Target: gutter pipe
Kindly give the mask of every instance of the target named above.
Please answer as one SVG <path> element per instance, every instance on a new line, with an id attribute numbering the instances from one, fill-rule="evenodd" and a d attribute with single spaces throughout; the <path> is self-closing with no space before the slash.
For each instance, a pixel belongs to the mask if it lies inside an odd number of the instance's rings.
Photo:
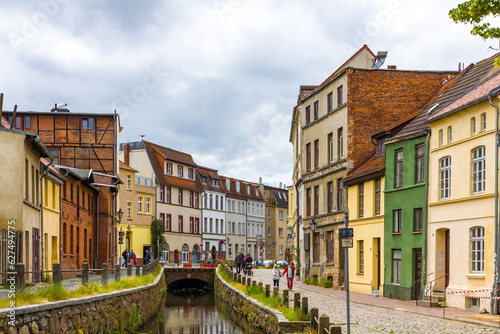
<path id="1" fill-rule="evenodd" d="M 427 130 L 427 133 L 425 141 L 425 153 L 426 151 L 425 159 L 425 177 L 424 175 L 425 183 L 425 201 L 424 205 L 425 211 L 425 223 L 423 227 L 424 229 L 424 241 L 422 258 L 423 264 L 423 277 L 427 278 L 427 263 L 426 259 L 427 254 L 428 230 L 429 217 L 428 216 L 428 199 L 429 177 L 429 165 L 430 149 L 429 140 L 431 132 L 430 130 Z M 423 288 L 423 284 L 427 283 L 420 280 L 421 289 Z M 423 295 L 421 292 L 421 298 Z"/>

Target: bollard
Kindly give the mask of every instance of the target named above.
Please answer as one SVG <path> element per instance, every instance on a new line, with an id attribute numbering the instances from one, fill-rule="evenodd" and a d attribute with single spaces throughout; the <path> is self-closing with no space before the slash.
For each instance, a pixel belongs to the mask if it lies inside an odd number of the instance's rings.
<path id="1" fill-rule="evenodd" d="M 271 285 L 267 284 L 265 286 L 265 296 L 268 297 L 270 296 L 270 286 Z"/>
<path id="2" fill-rule="evenodd" d="M 82 270 L 83 268 L 82 275 L 82 285 L 84 285 L 88 284 L 89 280 L 89 264 L 85 262 L 82 265 Z"/>
<path id="3" fill-rule="evenodd" d="M 319 319 L 318 334 L 320 333 L 322 334 L 329 330 L 329 318 L 326 314 L 322 314 Z"/>
<path id="4" fill-rule="evenodd" d="M 121 272 L 120 273 L 121 269 L 121 268 L 120 264 L 116 264 L 115 267 L 115 273 L 114 271 L 115 277 L 115 281 L 119 281 L 120 280 Z"/>
<path id="5" fill-rule="evenodd" d="M 131 264 L 127 264 L 127 276 L 132 276 L 132 266 Z"/>
<path id="6" fill-rule="evenodd" d="M 15 270 L 17 273 L 15 277 L 15 283 L 16 291 L 20 291 L 24 289 L 25 287 L 25 268 L 24 264 L 20 263 L 16 263 L 18 264 L 15 264 Z"/>
<path id="7" fill-rule="evenodd" d="M 342 334 L 341 327 L 339 326 L 331 325 L 330 328 L 329 334 Z"/>
<path id="8" fill-rule="evenodd" d="M 279 293 L 279 287 L 274 287 L 273 290 L 273 296 L 276 297 Z"/>
<path id="9" fill-rule="evenodd" d="M 318 308 L 314 307 L 310 309 L 310 325 L 313 330 L 317 330 L 318 326 L 317 320 L 318 322 L 319 318 L 318 320 L 319 311 Z"/>
<path id="10" fill-rule="evenodd" d="M 263 289 L 263 283 L 261 282 L 258 283 L 259 288 Z"/>
<path id="11" fill-rule="evenodd" d="M 244 275 L 242 278 L 242 285 L 246 285 L 246 278 Z"/>
<path id="12" fill-rule="evenodd" d="M 101 283 L 102 285 L 106 285 L 108 281 L 108 268 L 106 263 L 103 263 L 102 265 L 102 269 L 103 269 L 101 273 Z"/>
<path id="13" fill-rule="evenodd" d="M 307 315 L 308 313 L 308 297 L 302 297 L 302 304 L 301 302 L 302 310 L 302 314 Z"/>
<path id="14" fill-rule="evenodd" d="M 294 294 L 294 309 L 300 308 L 300 293 L 296 292 Z"/>
<path id="15" fill-rule="evenodd" d="M 141 276 L 140 268 L 141 267 L 137 266 L 136 271 L 136 276 Z"/>
<path id="16" fill-rule="evenodd" d="M 250 287 L 252 283 L 252 282 L 251 278 L 247 278 L 247 286 Z"/>
<path id="17" fill-rule="evenodd" d="M 56 284 L 60 284 L 62 280 L 61 265 L 60 263 L 53 263 L 53 283 Z"/>
<path id="18" fill-rule="evenodd" d="M 242 282 L 242 275 L 240 274 L 238 274 L 238 278 L 237 282 L 240 283 Z"/>
<path id="19" fill-rule="evenodd" d="M 285 307 L 288 307 L 289 305 L 289 290 L 285 289 L 283 291 L 283 303 Z"/>

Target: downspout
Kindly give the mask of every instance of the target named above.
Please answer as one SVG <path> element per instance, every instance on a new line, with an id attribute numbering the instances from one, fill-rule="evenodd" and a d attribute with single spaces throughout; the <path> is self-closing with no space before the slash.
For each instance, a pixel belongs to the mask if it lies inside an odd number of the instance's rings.
<path id="1" fill-rule="evenodd" d="M 429 140 L 431 132 L 429 129 L 427 132 L 425 143 L 425 153 L 426 151 L 425 160 L 425 173 L 424 177 L 425 181 L 425 202 L 424 206 L 425 210 L 425 222 L 423 227 L 424 229 L 424 241 L 422 258 L 423 264 L 423 275 L 426 281 L 427 273 L 427 260 L 426 262 L 427 257 L 428 227 L 428 223 L 429 219 L 428 214 L 428 199 L 429 177 L 429 163 L 430 149 Z M 421 289 L 426 282 L 420 280 Z M 423 294 L 420 295 L 423 297 Z"/>
<path id="2" fill-rule="evenodd" d="M 498 208 L 499 210 L 498 195 L 498 159 L 499 129 L 499 111 L 498 107 L 492 100 L 492 96 L 494 96 L 500 91 L 498 88 L 492 91 L 491 91 L 488 97 L 489 104 L 495 108 L 495 233 L 494 238 L 495 236 L 494 259 L 495 264 L 494 275 L 494 281 L 493 290 L 491 294 L 493 296 L 498 296 L 499 280 L 499 264 L 500 264 L 498 251 L 500 247 L 499 244 L 499 227 L 498 220 L 499 216 Z M 492 299 L 490 305 L 491 310 L 493 314 L 499 314 L 498 305 L 498 299 Z"/>
<path id="3" fill-rule="evenodd" d="M 101 193 L 100 189 L 98 189 L 98 193 L 96 199 L 96 235 L 95 239 L 96 245 L 96 254 L 94 262 L 95 264 L 95 268 L 97 268 L 97 264 L 99 256 L 99 230 L 100 232 L 99 225 L 99 198 Z"/>
<path id="4" fill-rule="evenodd" d="M 119 177 L 117 177 L 117 180 L 113 184 L 116 190 L 116 194 L 113 194 L 112 209 L 112 225 L 111 223 L 112 229 L 112 236 L 111 240 L 112 244 L 112 249 L 111 260 L 112 268 L 114 268 L 114 263 L 116 250 L 115 248 L 116 244 L 115 239 L 116 241 L 116 233 L 114 225 L 115 224 L 116 204 L 116 198 L 118 194 L 118 189 L 117 185 L 120 181 Z"/>
<path id="5" fill-rule="evenodd" d="M 62 204 L 62 195 L 60 190 L 59 203 L 59 210 L 60 212 L 59 219 L 59 259 L 61 270 L 63 267 L 63 248 L 62 221 L 63 217 Z M 66 174 L 62 176 L 65 178 L 69 175 L 69 169 L 66 169 Z M 61 187 L 63 186 L 62 184 Z"/>

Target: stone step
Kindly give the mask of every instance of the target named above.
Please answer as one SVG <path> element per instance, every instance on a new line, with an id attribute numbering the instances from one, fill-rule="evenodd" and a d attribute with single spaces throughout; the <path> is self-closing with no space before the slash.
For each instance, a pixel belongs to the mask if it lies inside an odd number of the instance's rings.
<path id="1" fill-rule="evenodd" d="M 367 295 L 371 296 L 380 297 L 380 290 L 372 290 L 372 293 Z"/>
<path id="2" fill-rule="evenodd" d="M 433 298 L 432 302 L 432 304 L 430 300 L 417 300 L 416 306 L 430 307 L 434 307 L 435 308 L 442 307 L 444 306 L 444 302 L 440 302 L 438 301 Z"/>
<path id="3" fill-rule="evenodd" d="M 446 297 L 444 292 L 438 291 L 433 291 L 432 294 L 432 301 L 444 302 Z M 425 300 L 429 300 L 431 299 L 431 295 L 425 295 L 424 298 Z"/>

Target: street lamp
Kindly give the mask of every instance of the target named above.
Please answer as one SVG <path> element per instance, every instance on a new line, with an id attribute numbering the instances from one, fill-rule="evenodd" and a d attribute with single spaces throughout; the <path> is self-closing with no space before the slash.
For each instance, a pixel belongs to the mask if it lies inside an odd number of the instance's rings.
<path id="1" fill-rule="evenodd" d="M 120 226 L 119 236 L 120 254 L 121 256 L 121 247 L 123 243 L 123 231 L 122 233 L 121 228 Z M 123 216 L 123 212 L 121 207 L 117 213 L 117 221 L 119 224 Z"/>
<path id="2" fill-rule="evenodd" d="M 312 221 L 309 225 L 310 228 L 312 232 L 316 232 L 315 231 L 317 227 L 317 223 L 313 220 Z"/>
<path id="3" fill-rule="evenodd" d="M 123 216 L 123 212 L 121 208 L 120 208 L 118 212 L 117 213 L 117 221 L 120 222 Z"/>

